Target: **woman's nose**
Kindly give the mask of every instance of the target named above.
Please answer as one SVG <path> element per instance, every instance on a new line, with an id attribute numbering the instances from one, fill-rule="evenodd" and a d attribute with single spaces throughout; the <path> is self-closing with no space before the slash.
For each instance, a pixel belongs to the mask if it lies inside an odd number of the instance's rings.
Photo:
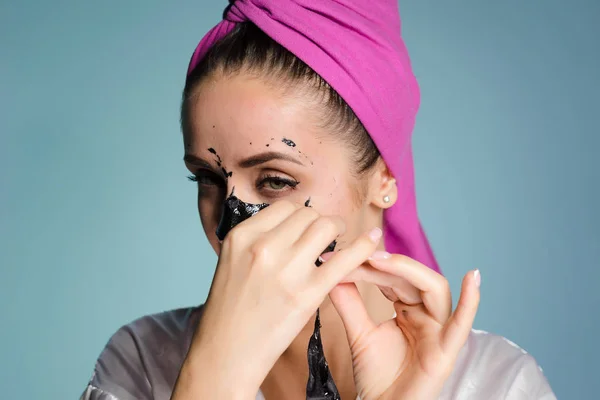
<path id="1" fill-rule="evenodd" d="M 254 186 L 252 183 L 243 180 L 243 177 L 239 176 L 240 177 L 231 176 L 226 181 L 226 192 L 224 200 L 226 201 L 229 197 L 234 196 L 248 203 L 260 203 L 262 202 L 260 198 L 254 190 L 253 192 Z"/>
<path id="2" fill-rule="evenodd" d="M 216 234 L 219 241 L 223 241 L 228 232 L 241 222 L 249 218 L 269 205 L 265 203 L 249 203 L 240 199 L 235 191 L 235 187 L 232 187 L 230 194 L 224 201 L 219 222 L 217 227 Z"/>

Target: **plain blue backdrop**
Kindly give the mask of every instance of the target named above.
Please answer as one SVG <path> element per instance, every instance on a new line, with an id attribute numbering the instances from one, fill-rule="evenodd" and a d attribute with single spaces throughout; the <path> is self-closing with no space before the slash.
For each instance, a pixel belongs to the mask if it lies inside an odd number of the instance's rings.
<path id="1" fill-rule="evenodd" d="M 0 306 L 0 397 L 8 399 L 77 399 L 90 376 L 97 356 L 115 329 L 141 315 L 201 303 L 207 294 L 216 260 L 203 235 L 195 207 L 195 185 L 186 181 L 178 119 L 180 95 L 189 58 L 200 37 L 219 20 L 226 1 L 2 1 L 0 8 Z M 599 232 L 599 139 L 600 3 L 594 0 L 465 0 L 443 1 L 405 0 L 401 5 L 405 37 L 422 90 L 422 103 L 414 138 L 420 215 L 441 266 L 457 295 L 462 273 L 477 266 L 483 272 L 482 301 L 475 327 L 504 335 L 535 355 L 560 399 L 598 398 L 600 293 Z"/>

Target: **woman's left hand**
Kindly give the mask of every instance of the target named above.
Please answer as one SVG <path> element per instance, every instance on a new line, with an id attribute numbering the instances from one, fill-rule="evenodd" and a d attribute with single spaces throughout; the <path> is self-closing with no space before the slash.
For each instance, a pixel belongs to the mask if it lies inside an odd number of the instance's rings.
<path id="1" fill-rule="evenodd" d="M 353 369 L 356 388 L 361 400 L 390 399 L 437 399 L 445 382 L 451 373 L 459 353 L 468 337 L 478 308 L 480 277 L 478 270 L 468 272 L 463 279 L 461 293 L 456 310 L 452 313 L 451 295 L 448 282 L 442 275 L 408 257 L 392 254 L 390 258 L 369 261 L 358 274 L 363 274 L 362 278 L 352 280 L 376 281 L 379 286 L 397 287 L 404 281 L 404 293 L 411 292 L 406 290 L 406 281 L 413 287 L 408 300 L 396 288 L 395 293 L 385 293 L 394 303 L 396 317 L 377 325 L 369 316 L 356 286 L 353 282 L 341 283 L 330 292 L 330 297 L 344 323 L 353 359 Z M 415 293 L 420 293 L 420 300 L 415 301 Z M 387 275 L 388 286 L 382 282 Z"/>

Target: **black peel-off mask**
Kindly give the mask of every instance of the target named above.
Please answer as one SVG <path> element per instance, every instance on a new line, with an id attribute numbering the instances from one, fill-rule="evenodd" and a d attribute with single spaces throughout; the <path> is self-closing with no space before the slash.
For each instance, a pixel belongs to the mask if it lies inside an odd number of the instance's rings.
<path id="1" fill-rule="evenodd" d="M 340 400 L 340 396 L 328 366 L 324 353 L 321 339 L 319 310 L 317 309 L 315 324 L 313 333 L 309 341 L 307 352 L 309 372 L 309 376 L 306 389 L 306 400 Z M 221 242 L 230 230 L 238 224 L 256 214 L 261 210 L 269 206 L 267 203 L 255 204 L 247 203 L 236 197 L 232 191 L 231 195 L 224 201 L 222 213 L 216 232 L 217 237 Z M 335 239 L 322 253 L 334 251 L 336 244 Z M 310 198 L 305 202 L 305 206 L 310 207 Z M 318 268 L 322 263 L 318 260 L 315 263 Z"/>
<path id="2" fill-rule="evenodd" d="M 244 202 L 237 198 L 232 191 L 231 195 L 224 201 L 221 217 L 216 232 L 217 238 L 221 241 L 223 241 L 228 232 L 236 226 L 236 225 L 249 218 L 268 206 L 269 204 L 265 203 L 259 204 L 252 204 Z"/>
<path id="3" fill-rule="evenodd" d="M 308 358 L 309 376 L 307 383 L 306 396 L 306 400 L 341 400 L 338 390 L 335 384 L 327 363 L 325 357 L 321 338 L 319 309 L 317 309 L 314 330 L 309 341 L 307 353 Z"/>

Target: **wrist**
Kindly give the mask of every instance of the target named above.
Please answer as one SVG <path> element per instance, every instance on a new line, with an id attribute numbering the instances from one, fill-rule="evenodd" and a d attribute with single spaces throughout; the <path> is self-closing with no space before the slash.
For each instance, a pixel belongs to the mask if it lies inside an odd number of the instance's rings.
<path id="1" fill-rule="evenodd" d="M 261 384 L 253 375 L 250 369 L 234 355 L 221 351 L 216 351 L 222 346 L 206 346 L 196 342 L 191 347 L 185 359 L 179 375 L 194 388 L 195 398 L 219 398 L 237 400 L 254 400 Z"/>
<path id="2" fill-rule="evenodd" d="M 238 400 L 255 400 L 258 389 L 254 390 L 245 385 L 236 377 L 230 376 L 217 368 L 212 368 L 205 364 L 198 364 L 186 359 L 181 369 L 173 395 L 172 400 L 208 399 L 212 398 Z"/>
<path id="3" fill-rule="evenodd" d="M 413 399 L 428 400 L 435 400 L 439 399 L 444 385 L 444 380 L 435 379 L 431 377 L 423 375 L 419 375 L 417 376 L 412 376 L 408 381 L 389 390 L 383 395 L 378 398 L 378 400 L 409 400 Z"/>

